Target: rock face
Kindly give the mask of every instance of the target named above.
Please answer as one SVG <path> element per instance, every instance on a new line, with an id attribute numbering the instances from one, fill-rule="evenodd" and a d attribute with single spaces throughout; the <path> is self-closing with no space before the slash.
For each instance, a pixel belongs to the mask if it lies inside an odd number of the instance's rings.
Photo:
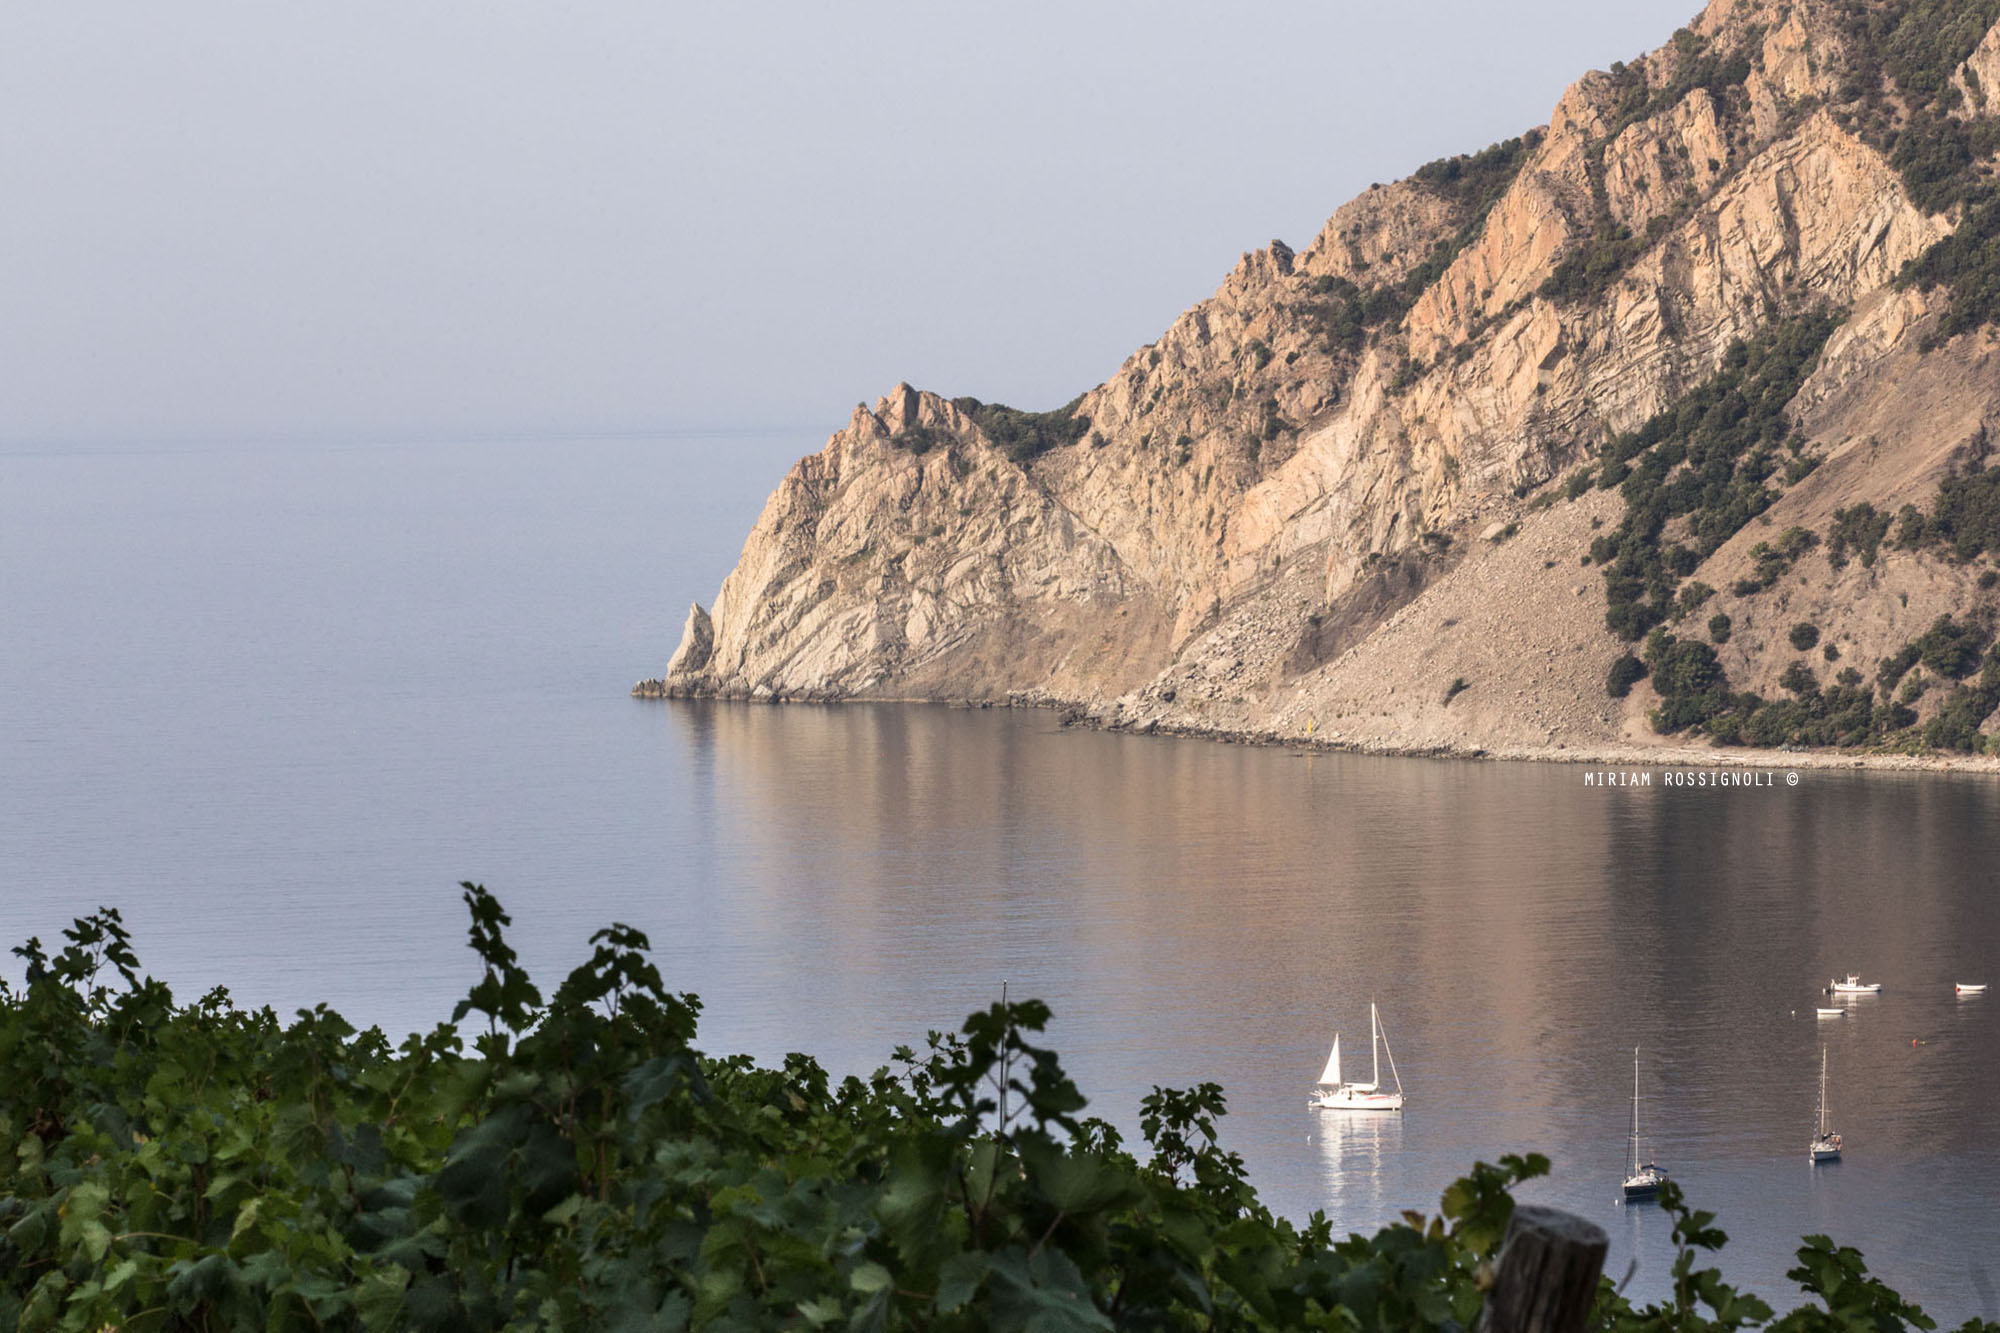
<path id="1" fill-rule="evenodd" d="M 691 605 L 684 628 L 681 641 L 669 664 L 667 675 L 671 678 L 685 678 L 706 670 L 713 653 L 714 639 L 712 618 L 697 602 Z"/>
<path id="2" fill-rule="evenodd" d="M 1962 441 L 2000 414 L 2000 364 L 1991 327 L 1928 346 L 1949 294 L 1894 285 L 1905 266 L 1955 230 L 1965 209 L 1925 212 L 1853 109 L 1850 6 L 1834 0 L 1717 0 L 1665 49 L 1572 86 L 1541 130 L 1370 191 L 1339 209 L 1303 251 L 1277 243 L 1245 256 L 1215 292 L 1073 405 L 1031 421 L 899 385 L 794 468 L 771 498 L 707 617 L 696 607 L 659 692 L 759 698 L 978 699 L 1065 703 L 1106 724 L 1321 737 L 1385 746 L 1458 748 L 1649 740 L 1647 688 L 1610 699 L 1605 665 L 1627 647 L 1605 629 L 1605 584 L 1579 556 L 1621 512 L 1615 491 L 1572 492 L 1564 477 L 1718 370 L 1736 342 L 1816 309 L 1845 312 L 1817 371 L 1791 407 L 1798 456 L 1823 464 L 1786 491 L 1773 521 L 1826 523 L 1841 504 L 1923 502 Z M 1969 577 L 1894 572 L 1927 557 L 1887 556 L 1860 602 L 1898 596 L 1932 614 L 1972 597 Z M 2000 26 L 1951 75 L 1962 120 L 2000 97 Z M 1916 613 L 1871 619 L 1820 555 L 1797 565 L 1832 620 L 1848 606 L 1885 643 Z M 1759 536 L 1748 530 L 1707 556 L 1694 578 L 1728 589 Z M 1736 642 L 1731 680 L 1775 678 L 1784 654 Z"/>

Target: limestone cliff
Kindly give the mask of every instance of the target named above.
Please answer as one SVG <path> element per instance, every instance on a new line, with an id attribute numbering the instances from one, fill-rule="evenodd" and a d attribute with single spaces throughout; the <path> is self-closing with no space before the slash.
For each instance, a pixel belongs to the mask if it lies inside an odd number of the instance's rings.
<path id="1" fill-rule="evenodd" d="M 1994 0 L 1717 0 L 1662 50 L 1575 83 L 1542 128 L 1361 195 L 1298 252 L 1278 242 L 1244 257 L 1218 289 L 1066 410 L 1032 415 L 898 386 L 797 465 L 769 501 L 709 615 L 696 606 L 668 674 L 638 692 L 764 698 L 917 698 L 1062 702 L 1105 724 L 1316 738 L 1398 748 L 1650 744 L 1677 727 L 1666 674 L 1614 698 L 1606 668 L 1629 650 L 1658 663 L 1716 613 L 1737 627 L 1715 642 L 1711 721 L 1773 696 L 1799 650 L 1772 629 L 1808 617 L 1831 653 L 1868 667 L 1943 616 L 1991 617 L 1977 562 L 1913 539 L 1836 566 L 1823 545 L 1772 559 L 1773 534 L 1826 528 L 1858 505 L 1922 508 L 2000 413 L 2000 343 L 1976 296 L 2000 243 L 1990 237 L 2000 106 L 2000 5 Z M 1819 320 L 1785 387 L 1783 418 L 1719 492 L 1680 482 L 1679 499 L 1635 527 L 1630 514 L 1698 469 L 1667 411 L 1727 391 L 1747 346 Z M 1638 430 L 1688 461 L 1626 456 Z M 1911 719 L 1937 712 L 1943 694 L 1912 701 Z"/>

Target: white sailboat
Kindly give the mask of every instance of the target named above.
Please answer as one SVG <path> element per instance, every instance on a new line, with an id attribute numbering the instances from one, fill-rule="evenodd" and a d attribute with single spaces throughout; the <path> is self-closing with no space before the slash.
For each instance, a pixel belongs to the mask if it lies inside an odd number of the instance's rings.
<path id="1" fill-rule="evenodd" d="M 1623 1195 L 1626 1200 L 1649 1199 L 1655 1196 L 1667 1178 L 1667 1171 L 1650 1162 L 1641 1165 L 1638 1120 L 1639 1090 L 1639 1048 L 1634 1048 L 1634 1077 L 1630 1145 L 1632 1157 L 1632 1171 L 1623 1184 Z"/>
<path id="2" fill-rule="evenodd" d="M 1882 989 L 1881 983 L 1864 983 L 1858 974 L 1849 974 L 1843 979 L 1836 978 L 1830 982 L 1827 993 L 1839 995 L 1878 994 Z"/>
<path id="3" fill-rule="evenodd" d="M 1839 1134 L 1829 1130 L 1826 1105 L 1827 1069 L 1827 1048 L 1822 1046 L 1822 1070 L 1817 1133 L 1810 1146 L 1810 1160 L 1815 1163 L 1838 1160 L 1841 1156 L 1842 1140 Z"/>
<path id="4" fill-rule="evenodd" d="M 1377 1111 L 1402 1111 L 1404 1104 L 1404 1094 L 1394 1062 L 1393 1052 L 1389 1050 L 1389 1063 L 1396 1087 L 1393 1093 L 1382 1090 L 1379 1078 L 1381 1053 L 1388 1050 L 1388 1042 L 1381 1028 L 1376 1005 L 1371 1001 L 1371 1081 L 1364 1083 L 1344 1083 L 1341 1078 L 1339 1037 L 1336 1033 L 1330 1055 L 1308 1104 L 1318 1109 Z"/>

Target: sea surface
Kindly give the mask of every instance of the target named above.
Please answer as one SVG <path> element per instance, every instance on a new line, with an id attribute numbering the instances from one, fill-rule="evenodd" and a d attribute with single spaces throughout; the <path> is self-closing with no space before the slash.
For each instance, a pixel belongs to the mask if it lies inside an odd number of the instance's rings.
<path id="1" fill-rule="evenodd" d="M 1945 1320 L 2000 1316 L 2000 994 L 1956 999 L 1953 981 L 2000 981 L 2000 783 L 1978 776 L 1826 773 L 1744 789 L 1590 786 L 1581 767 L 1368 758 L 1063 731 L 1050 713 L 888 706 L 786 707 L 633 701 L 626 690 L 664 668 L 691 598 L 709 601 L 769 490 L 813 432 L 537 440 L 0 447 L 0 943 L 43 937 L 101 903 L 122 908 L 147 966 L 189 999 L 215 985 L 284 1012 L 320 1001 L 396 1033 L 438 1022 L 476 976 L 456 884 L 483 881 L 509 906 L 523 959 L 547 983 L 584 957 L 590 931 L 616 919 L 649 931 L 667 978 L 704 999 L 703 1046 L 773 1060 L 803 1049 L 838 1073 L 864 1072 L 1008 990 L 1054 1006 L 1053 1042 L 1101 1115 L 1137 1138 L 1138 1100 L 1153 1086 L 1220 1081 L 1231 1099 L 1222 1135 L 1278 1210 L 1367 1231 L 1436 1199 L 1475 1159 L 1539 1149 L 1555 1170 L 1524 1193 L 1599 1220 L 1635 1296 L 1659 1294 L 1673 1254 L 1661 1212 L 1621 1205 L 1637 1047 L 1644 1145 L 1731 1234 L 1722 1269 L 1785 1309 L 1799 1299 L 1783 1275 L 1801 1233 L 1827 1232 Z M 1348 1070 L 1367 1068 L 1369 1002 L 1378 1003 L 1409 1109 L 1398 1117 L 1313 1112 L 1305 1098 L 1337 1031 Z M 1845 1161 L 1809 1166 L 1822 1047 Z M 1886 988 L 1816 1019 L 1829 977 L 1854 970 Z"/>

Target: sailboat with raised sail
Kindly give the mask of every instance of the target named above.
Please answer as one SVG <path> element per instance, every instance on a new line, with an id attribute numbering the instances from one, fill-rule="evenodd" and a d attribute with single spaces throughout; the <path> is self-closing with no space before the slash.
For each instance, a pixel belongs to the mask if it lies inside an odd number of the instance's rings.
<path id="1" fill-rule="evenodd" d="M 1667 1179 L 1667 1172 L 1650 1161 L 1641 1166 L 1638 1112 L 1639 1102 L 1639 1048 L 1634 1048 L 1634 1074 L 1630 1145 L 1632 1160 L 1631 1174 L 1623 1182 L 1623 1196 L 1628 1200 L 1654 1198 Z"/>
<path id="2" fill-rule="evenodd" d="M 1309 1106 L 1320 1109 L 1376 1111 L 1402 1111 L 1404 1104 L 1404 1094 L 1393 1056 L 1379 1021 L 1377 1006 L 1371 1001 L 1371 1080 L 1365 1083 L 1344 1083 L 1341 1077 L 1339 1036 L 1336 1032 L 1331 1053 L 1309 1101 Z M 1381 1056 L 1386 1051 L 1396 1090 L 1392 1093 L 1382 1089 L 1379 1079 Z"/>
<path id="3" fill-rule="evenodd" d="M 1838 1160 L 1841 1156 L 1842 1140 L 1839 1134 L 1829 1129 L 1826 1102 L 1827 1074 L 1827 1048 L 1823 1046 L 1817 1133 L 1810 1146 L 1810 1158 L 1813 1163 Z"/>

